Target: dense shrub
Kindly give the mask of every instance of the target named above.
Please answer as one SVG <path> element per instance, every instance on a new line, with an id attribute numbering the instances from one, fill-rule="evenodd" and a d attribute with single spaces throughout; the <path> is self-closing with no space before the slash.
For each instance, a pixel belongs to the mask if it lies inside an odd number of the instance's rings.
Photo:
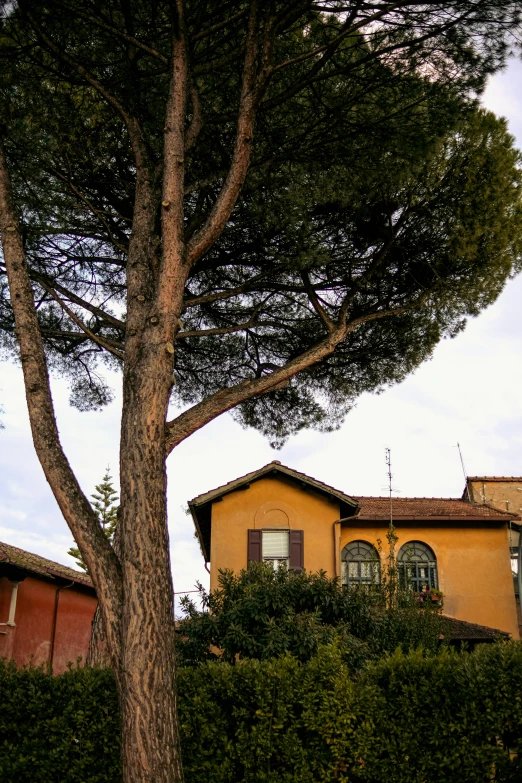
<path id="1" fill-rule="evenodd" d="M 76 668 L 54 678 L 42 668 L 27 668 L 17 671 L 14 664 L 0 661 L 0 783 L 116 783 L 120 778 L 119 737 L 119 722 L 117 698 L 113 676 L 110 671 Z"/>
<path id="2" fill-rule="evenodd" d="M 369 666 L 354 677 L 336 644 L 323 647 L 305 664 L 288 655 L 263 661 L 248 659 L 235 665 L 216 661 L 180 670 L 180 725 L 187 783 L 319 783 L 329 781 L 346 783 L 511 783 L 522 780 L 522 644 L 514 642 L 481 647 L 469 655 L 446 650 L 437 655 L 400 651 Z M 39 669 L 16 672 L 13 666 L 0 663 L 0 782 L 6 783 L 118 783 L 119 774 L 117 701 L 112 677 L 108 671 L 79 669 L 54 678 Z"/>
<path id="3" fill-rule="evenodd" d="M 379 738 L 379 749 L 369 768 L 369 775 L 362 780 L 395 783 L 483 783 L 491 780 L 507 782 L 522 781 L 522 646 L 519 641 L 479 647 L 471 654 L 444 651 L 437 656 L 424 656 L 418 651 L 404 655 L 400 652 L 375 664 L 363 675 L 362 682 L 375 687 L 381 698 L 381 708 L 375 716 L 375 736 Z"/>
<path id="4" fill-rule="evenodd" d="M 352 678 L 336 647 L 324 648 L 305 665 L 290 658 L 261 662 L 250 660 L 233 667 L 215 663 L 182 672 L 181 728 L 187 781 L 221 783 L 307 783 L 331 780 L 372 783 L 474 783 L 522 781 L 522 765 L 515 753 L 522 753 L 522 647 L 518 642 L 482 648 L 469 655 L 446 650 L 437 656 L 400 652 L 369 667 L 362 676 Z"/>
<path id="5" fill-rule="evenodd" d="M 341 590 L 338 579 L 328 578 L 323 571 L 316 574 L 279 569 L 275 571 L 267 563 L 252 563 L 249 568 L 236 574 L 230 571 L 220 571 L 219 588 L 210 594 L 201 589 L 201 598 L 205 611 L 201 611 L 188 597 L 183 600 L 184 615 L 179 628 L 178 655 L 184 665 L 197 665 L 203 661 L 221 659 L 232 663 L 239 657 L 263 660 L 289 653 L 304 663 L 314 656 L 320 646 L 337 642 L 345 660 L 352 670 L 399 647 L 405 651 L 420 645 L 434 652 L 438 649 L 441 629 L 439 613 L 419 605 L 411 591 L 396 591 L 393 610 L 389 608 L 386 584 L 376 584 L 367 589 Z"/>

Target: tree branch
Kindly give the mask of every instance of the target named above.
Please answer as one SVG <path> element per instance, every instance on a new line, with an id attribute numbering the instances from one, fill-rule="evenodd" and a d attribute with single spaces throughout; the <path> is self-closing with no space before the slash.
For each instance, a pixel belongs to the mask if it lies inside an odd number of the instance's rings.
<path id="1" fill-rule="evenodd" d="M 191 83 L 190 93 L 193 113 L 192 115 L 192 119 L 185 135 L 185 152 L 191 149 L 195 142 L 202 128 L 204 123 L 199 92 L 198 88 L 194 82 Z"/>
<path id="2" fill-rule="evenodd" d="M 104 22 L 102 18 L 88 14 L 75 7 L 73 12 L 76 16 L 84 19 L 89 22 L 106 31 L 111 33 L 154 57 L 167 66 L 170 60 L 160 52 L 114 26 Z M 54 4 L 69 11 L 73 10 L 67 4 L 54 0 Z"/>
<path id="3" fill-rule="evenodd" d="M 184 301 L 184 311 L 188 308 L 217 301 L 224 301 L 247 292 L 254 284 L 274 273 L 273 268 L 268 272 L 264 272 L 252 278 L 243 284 L 227 291 L 216 292 L 195 296 L 191 296 Z"/>
<path id="4" fill-rule="evenodd" d="M 235 145 L 230 168 L 224 184 L 205 224 L 190 240 L 187 253 L 187 263 L 191 266 L 208 251 L 219 237 L 235 205 L 248 171 L 251 155 L 255 115 L 263 84 L 263 77 L 258 77 L 256 65 L 258 50 L 258 0 L 252 0 L 250 10 L 239 112 Z M 267 74 L 263 74 L 266 83 Z"/>
<path id="5" fill-rule="evenodd" d="M 255 319 L 259 308 L 256 308 L 249 320 L 243 323 L 227 327 L 219 327 L 202 330 L 188 330 L 177 333 L 177 339 L 183 339 L 195 337 L 197 338 L 211 336 L 236 333 L 256 326 L 271 325 L 264 322 L 260 323 L 256 323 Z"/>
<path id="6" fill-rule="evenodd" d="M 246 14 L 246 9 L 243 9 L 227 19 L 201 31 L 195 35 L 191 36 L 191 41 L 196 41 L 209 36 L 241 18 Z"/>
<path id="7" fill-rule="evenodd" d="M 304 270 L 301 275 L 305 288 L 309 300 L 325 326 L 328 332 L 331 332 L 335 330 L 335 324 L 329 317 L 320 303 L 316 293 L 310 281 L 309 274 Z"/>
<path id="8" fill-rule="evenodd" d="M 90 312 L 101 320 L 106 322 L 109 325 L 117 329 L 125 331 L 126 325 L 124 322 L 107 313 L 103 310 L 73 293 L 63 286 L 50 278 L 30 269 L 29 272 L 30 277 L 37 282 L 43 287 L 52 295 L 50 288 L 54 289 L 62 294 L 74 303 Z"/>
<path id="9" fill-rule="evenodd" d="M 68 55 L 47 36 L 37 23 L 32 13 L 26 8 L 25 12 L 37 35 L 58 60 L 64 62 L 84 78 L 86 82 L 92 86 L 120 116 L 125 123 L 129 136 L 137 167 L 140 168 L 146 165 L 148 156 L 142 140 L 139 124 L 125 109 L 121 102 L 98 80 L 83 66 Z"/>
<path id="10" fill-rule="evenodd" d="M 48 286 L 42 282 L 40 284 L 61 307 L 78 327 L 95 343 L 109 352 L 122 361 L 124 360 L 123 345 L 120 351 L 111 344 L 111 343 L 96 335 L 85 325 L 81 319 L 77 317 L 74 313 L 50 286 Z"/>
<path id="11" fill-rule="evenodd" d="M 117 657 L 119 634 L 119 615 L 122 599 L 120 565 L 70 467 L 60 442 L 54 411 L 44 350 L 33 300 L 33 294 L 27 269 L 23 244 L 13 199 L 11 183 L 3 144 L 0 139 L 0 232 L 22 366 L 30 422 L 35 449 L 50 487 L 78 545 L 91 575 L 102 606 L 112 654 L 112 664 L 118 677 L 119 661 Z"/>
<path id="12" fill-rule="evenodd" d="M 176 5 L 172 47 L 172 67 L 166 111 L 164 134 L 162 207 L 162 259 L 156 300 L 158 313 L 163 319 L 162 327 L 164 340 L 170 342 L 173 338 L 171 314 L 180 315 L 183 292 L 188 271 L 184 265 L 185 257 L 184 223 L 185 122 L 188 91 L 188 52 L 185 27 L 183 0 L 176 0 Z"/>
<path id="13" fill-rule="evenodd" d="M 228 410 L 249 399 L 285 387 L 296 374 L 309 368 L 333 353 L 335 349 L 347 335 L 363 324 L 389 317 L 398 316 L 419 306 L 425 299 L 427 294 L 423 293 L 415 302 L 405 306 L 376 312 L 359 317 L 348 323 L 339 325 L 322 340 L 312 347 L 270 374 L 256 379 L 249 380 L 220 391 L 205 399 L 166 424 L 166 449 L 167 455 L 180 443 L 196 431 Z"/>

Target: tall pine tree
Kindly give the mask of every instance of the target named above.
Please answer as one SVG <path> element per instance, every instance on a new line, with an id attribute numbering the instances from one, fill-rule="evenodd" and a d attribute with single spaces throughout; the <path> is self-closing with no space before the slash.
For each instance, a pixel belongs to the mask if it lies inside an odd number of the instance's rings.
<path id="1" fill-rule="evenodd" d="M 112 477 L 110 473 L 110 468 L 108 465 L 101 484 L 95 486 L 96 492 L 91 495 L 93 501 L 92 505 L 95 510 L 99 523 L 110 542 L 112 542 L 117 522 L 118 504 L 118 496 L 112 482 Z M 87 572 L 89 572 L 78 548 L 74 546 L 68 550 L 68 554 L 74 558 L 81 569 Z"/>

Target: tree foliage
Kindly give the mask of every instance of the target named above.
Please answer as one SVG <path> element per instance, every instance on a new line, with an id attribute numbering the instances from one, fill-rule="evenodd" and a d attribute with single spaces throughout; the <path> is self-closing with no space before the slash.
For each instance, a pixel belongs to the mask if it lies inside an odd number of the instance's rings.
<path id="1" fill-rule="evenodd" d="M 96 492 L 91 495 L 94 502 L 92 505 L 97 515 L 99 523 L 110 542 L 114 541 L 113 540 L 116 527 L 118 514 L 117 493 L 112 482 L 112 477 L 107 466 L 105 474 L 101 483 L 95 487 Z M 87 571 L 87 568 L 78 548 L 73 546 L 68 550 L 68 554 L 76 559 L 78 565 L 82 570 Z"/>
<path id="2" fill-rule="evenodd" d="M 520 0 L 460 0 L 456 2 L 365 0 L 44 0 L 4 1 L 0 33 L 0 226 L 3 254 L 0 271 L 0 330 L 8 352 L 18 343 L 34 444 L 47 479 L 94 581 L 120 698 L 123 773 L 126 783 L 169 783 L 182 780 L 176 707 L 173 600 L 167 527 L 166 458 L 179 443 L 222 413 L 233 409 L 242 424 L 259 428 L 277 445 L 302 426 L 334 427 L 359 394 L 400 380 L 428 356 L 439 339 L 460 329 L 466 319 L 494 300 L 508 276 L 518 269 L 521 233 L 518 156 L 503 124 L 477 108 L 475 99 L 489 75 L 502 66 L 521 19 Z M 120 550 L 111 547 L 68 462 L 60 441 L 48 375 L 49 368 L 70 376 L 72 402 L 84 409 L 100 407 L 112 396 L 101 377 L 104 363 L 123 369 L 123 395 L 120 453 Z M 169 403 L 181 403 L 185 408 L 169 421 Z"/>
<path id="3" fill-rule="evenodd" d="M 177 335 L 172 400 L 194 405 L 225 389 L 261 379 L 309 354 L 343 318 L 350 328 L 337 349 L 267 393 L 240 399 L 235 415 L 243 424 L 261 429 L 277 445 L 302 426 L 335 427 L 359 395 L 399 381 L 427 358 L 441 337 L 456 334 L 466 320 L 496 299 L 507 277 L 519 268 L 520 246 L 519 158 L 502 122 L 476 108 L 471 97 L 506 54 L 506 39 L 498 22 L 512 21 L 512 2 L 470 2 L 418 9 L 402 2 L 388 20 L 379 4 L 354 4 L 352 14 L 360 19 L 347 36 L 344 4 L 295 2 L 277 12 L 288 20 L 273 44 L 275 69 L 260 101 L 249 172 L 242 193 L 214 246 L 192 267 L 184 289 L 183 328 Z M 103 90 L 139 120 L 152 163 L 160 160 L 167 93 L 170 19 L 167 6 L 133 5 L 126 13 L 115 6 L 50 2 L 32 10 L 31 24 L 25 27 L 15 13 L 4 22 L 4 112 L 9 118 L 8 151 L 23 212 L 26 249 L 39 304 L 38 315 L 51 366 L 71 377 L 71 401 L 82 409 L 98 407 L 112 398 L 100 371 L 104 362 L 116 366 L 124 359 L 126 266 L 132 222 L 136 171 L 128 129 Z M 185 159 L 185 231 L 189 241 L 210 215 L 230 164 L 245 28 L 238 20 L 209 37 L 198 33 L 201 22 L 246 16 L 246 5 L 230 2 L 216 10 L 200 2 L 186 6 L 193 72 L 192 119 L 200 130 Z M 14 325 L 5 284 L 0 314 L 5 346 L 11 344 Z M 312 79 L 311 53 L 327 51 L 339 35 L 343 40 Z M 152 276 L 141 293 L 147 301 L 156 287 Z M 370 33 L 367 25 L 372 12 L 382 19 Z"/>
<path id="4" fill-rule="evenodd" d="M 198 609 L 195 602 L 187 597 L 182 600 L 184 618 L 179 622 L 177 652 L 182 665 L 193 665 L 212 660 L 231 663 L 246 658 L 265 660 L 289 653 L 301 661 L 306 661 L 316 654 L 321 645 L 337 643 L 342 656 L 353 672 L 370 661 L 399 647 L 405 651 L 422 646 L 427 651 L 436 652 L 440 645 L 441 621 L 437 611 L 423 608 L 408 591 L 396 591 L 393 607 L 389 605 L 386 585 L 375 584 L 369 589 L 342 590 L 337 579 L 328 578 L 325 573 L 311 574 L 280 569 L 275 571 L 267 563 L 252 563 L 249 568 L 236 575 L 228 571 L 220 572 L 218 590 L 208 594 L 201 588 L 200 600 L 204 610 Z"/>

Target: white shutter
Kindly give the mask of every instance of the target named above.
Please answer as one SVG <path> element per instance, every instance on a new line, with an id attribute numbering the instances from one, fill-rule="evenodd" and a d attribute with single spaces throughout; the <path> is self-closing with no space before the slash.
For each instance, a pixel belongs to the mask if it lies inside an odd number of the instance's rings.
<path id="1" fill-rule="evenodd" d="M 263 559 L 267 558 L 286 559 L 289 555 L 289 532 L 286 530 L 276 530 L 272 531 L 263 531 L 262 546 L 262 555 Z"/>

